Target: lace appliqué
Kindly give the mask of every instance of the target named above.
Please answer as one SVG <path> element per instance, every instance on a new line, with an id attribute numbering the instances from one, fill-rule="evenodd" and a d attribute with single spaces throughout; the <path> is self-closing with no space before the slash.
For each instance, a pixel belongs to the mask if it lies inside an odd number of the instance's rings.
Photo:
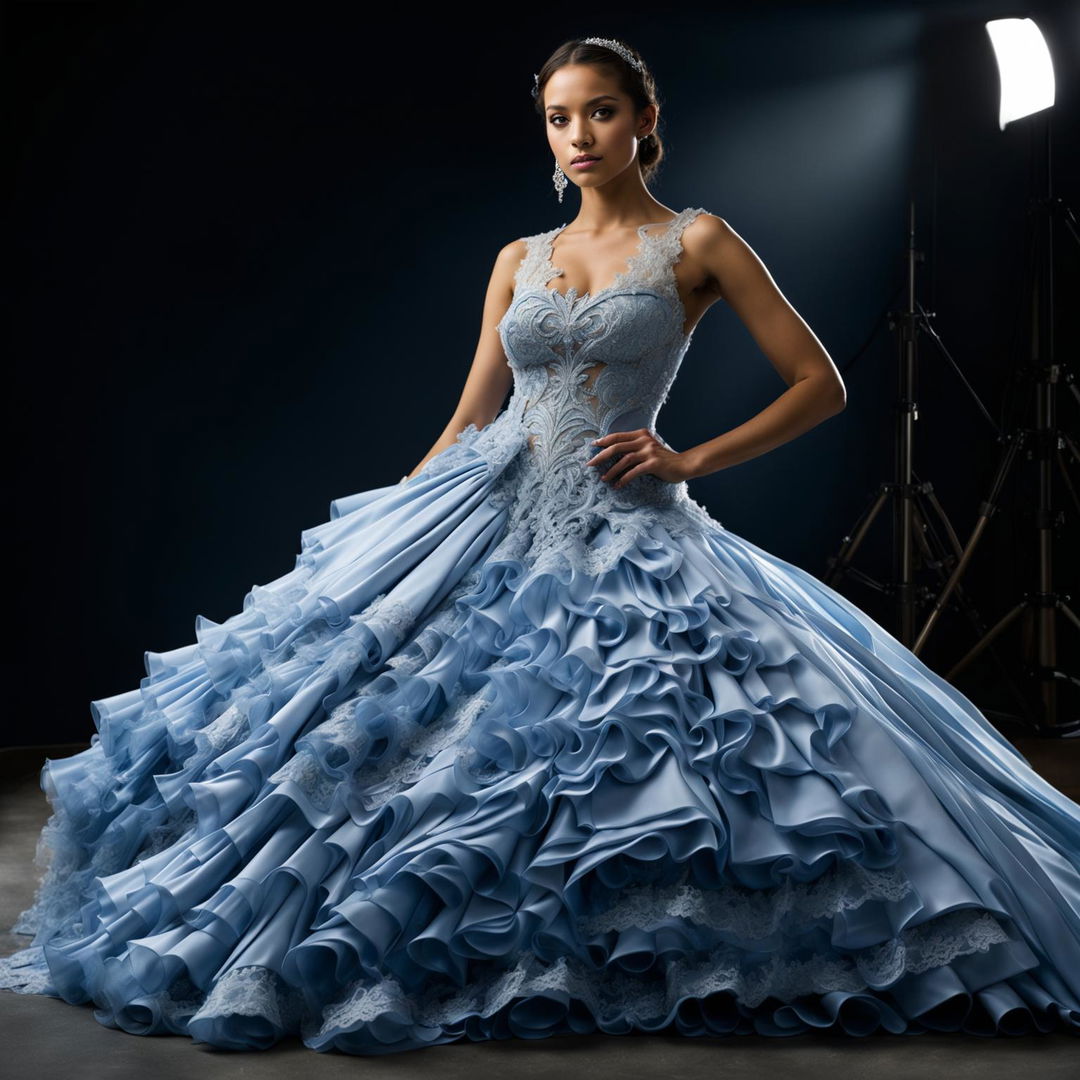
<path id="1" fill-rule="evenodd" d="M 182 762 L 182 769 L 192 768 L 197 762 L 208 760 L 240 742 L 250 733 L 250 723 L 248 717 L 237 703 L 227 707 L 223 712 L 204 727 L 195 733 L 193 742 L 194 748 Z"/>
<path id="2" fill-rule="evenodd" d="M 270 775 L 269 782 L 273 784 L 290 783 L 303 793 L 315 808 L 325 813 L 329 811 L 332 805 L 334 796 L 340 785 L 340 780 L 327 774 L 313 754 L 306 750 L 298 750 L 292 757 Z"/>
<path id="3" fill-rule="evenodd" d="M 266 1019 L 279 1031 L 295 1033 L 299 1030 L 304 1012 L 303 998 L 300 991 L 286 983 L 277 972 L 265 967 L 252 965 L 232 968 L 217 980 L 201 1006 L 189 1019 L 194 1020 L 232 1016 L 248 1016 Z"/>
<path id="4" fill-rule="evenodd" d="M 62 803 L 56 803 L 38 837 L 33 862 L 42 871 L 31 906 L 21 913 L 10 930 L 19 935 L 36 935 L 43 927 L 62 928 L 66 934 L 80 935 L 85 932 L 81 919 L 82 906 L 92 878 L 118 872 L 127 866 L 130 855 L 129 840 L 119 828 L 106 829 L 99 837 L 87 863 L 76 839 L 76 830 Z M 98 768 L 103 771 L 95 779 L 95 787 L 106 781 L 108 767 L 103 756 L 99 759 L 91 759 L 88 768 Z"/>
<path id="5" fill-rule="evenodd" d="M 552 242 L 565 226 L 526 238 L 526 253 L 515 275 L 515 298 L 498 328 L 515 378 L 514 392 L 505 412 L 489 428 L 503 428 L 490 436 L 496 443 L 512 446 L 516 436 L 525 441 L 491 495 L 497 505 L 510 507 L 505 544 L 495 555 L 513 554 L 539 569 L 576 569 L 595 575 L 608 571 L 653 526 L 660 523 L 672 537 L 717 530 L 723 527 L 690 497 L 685 482 L 671 483 L 648 474 L 639 475 L 618 491 L 602 481 L 598 469 L 585 465 L 598 451 L 591 440 L 610 431 L 644 427 L 668 447 L 655 428 L 655 418 L 667 397 L 691 336 L 683 334 L 685 314 L 673 268 L 681 253 L 683 231 L 704 209 L 688 207 L 655 233 L 639 227 L 639 248 L 611 285 L 593 294 L 560 293 L 547 284 L 563 272 L 551 262 Z"/>
<path id="6" fill-rule="evenodd" d="M 504 411 L 489 424 L 480 427 L 470 421 L 458 434 L 454 443 L 428 461 L 414 478 L 438 475 L 473 459 L 472 454 L 479 455 L 488 465 L 492 476 L 497 475 L 521 450 L 525 440 L 525 434 L 519 425 L 507 423 L 508 413 Z"/>
<path id="7" fill-rule="evenodd" d="M 403 739 L 392 761 L 381 760 L 356 770 L 352 776 L 351 784 L 361 805 L 368 811 L 375 810 L 421 778 L 425 772 L 437 766 L 437 760 L 443 752 L 463 741 L 477 718 L 491 703 L 487 686 L 469 695 L 459 690 L 437 721 L 426 725 L 410 723 L 410 731 Z M 347 721 L 328 736 L 348 741 L 353 731 Z M 491 666 L 501 666 L 507 662 L 500 659 Z"/>
<path id="8" fill-rule="evenodd" d="M 417 612 L 408 604 L 402 601 L 390 599 L 389 594 L 381 593 L 361 612 L 358 618 L 360 622 L 369 623 L 378 622 L 397 638 L 404 637 L 417 618 Z"/>
<path id="9" fill-rule="evenodd" d="M 577 919 L 579 930 L 588 935 L 633 928 L 653 930 L 672 917 L 730 932 L 745 941 L 763 940 L 790 924 L 805 924 L 840 911 L 858 907 L 872 899 L 897 901 L 913 890 L 909 880 L 894 868 L 873 872 L 851 861 L 813 881 L 801 882 L 789 879 L 775 889 L 764 891 L 732 885 L 722 890 L 699 888 L 684 878 L 666 886 L 644 885 L 625 888 L 612 908 Z"/>
<path id="10" fill-rule="evenodd" d="M 394 737 L 389 739 L 385 730 L 377 732 L 378 741 L 391 744 L 374 761 L 367 756 L 374 738 L 357 716 L 358 702 L 379 693 L 381 685 L 374 680 L 349 699 L 336 706 L 325 721 L 310 730 L 298 743 L 295 754 L 269 777 L 274 784 L 289 781 L 298 788 L 319 811 L 329 812 L 338 793 L 346 793 L 367 811 L 374 811 L 424 776 L 447 750 L 463 742 L 476 719 L 491 703 L 489 686 L 470 693 L 459 686 L 439 716 L 427 723 L 419 723 L 403 709 L 396 715 Z M 424 649 L 428 639 L 437 647 L 447 624 L 459 623 L 464 617 L 452 600 L 475 582 L 475 576 L 463 584 L 441 606 L 439 631 L 429 626 L 392 665 L 401 674 L 417 670 L 431 658 L 432 652 Z M 490 670 L 504 666 L 509 662 L 500 656 L 491 663 Z"/>
<path id="11" fill-rule="evenodd" d="M 552 242 L 565 226 L 525 238 L 526 252 L 514 275 L 514 299 L 497 328 L 514 375 L 514 391 L 504 411 L 484 428 L 468 423 L 451 446 L 432 458 L 417 476 L 431 476 L 483 459 L 491 482 L 486 501 L 492 509 L 509 511 L 497 557 L 515 556 L 533 568 L 564 574 L 574 569 L 594 576 L 607 572 L 658 523 L 671 538 L 714 532 L 724 527 L 690 496 L 685 482 L 672 483 L 644 473 L 617 491 L 600 479 L 598 470 L 585 464 L 597 451 L 591 440 L 610 431 L 646 427 L 665 447 L 654 420 L 667 397 L 692 335 L 684 333 L 685 313 L 673 267 L 683 252 L 683 232 L 705 208 L 686 208 L 656 233 L 640 226 L 638 248 L 611 284 L 593 294 L 560 293 L 547 284 L 563 272 L 552 262 Z"/>
<path id="12" fill-rule="evenodd" d="M 0 957 L 0 988 L 17 989 L 19 993 L 35 994 L 50 994 L 54 992 L 50 974 L 44 955 L 43 946 L 32 946 L 5 957 Z"/>
<path id="13" fill-rule="evenodd" d="M 778 952 L 764 962 L 748 963 L 745 952 L 733 947 L 722 948 L 704 960 L 681 958 L 662 964 L 662 974 L 640 977 L 615 969 L 598 970 L 577 957 L 561 957 L 549 965 L 527 952 L 513 968 L 478 980 L 461 990 L 430 990 L 416 998 L 408 995 L 394 977 L 355 982 L 342 1000 L 327 1007 L 322 1014 L 321 1032 L 331 1032 L 374 1021 L 388 1012 L 409 1017 L 413 1023 L 431 1027 L 458 1024 L 469 1016 L 490 1017 L 517 999 L 545 993 L 571 997 L 584 1003 L 596 1018 L 651 1024 L 672 1014 L 680 998 L 702 998 L 726 990 L 747 1007 L 756 1008 L 771 996 L 787 1003 L 805 995 L 842 991 L 851 993 L 890 986 L 903 975 L 943 966 L 955 959 L 1011 939 L 992 913 L 963 908 L 905 931 L 888 942 L 846 955 L 826 954 L 792 958 Z"/>

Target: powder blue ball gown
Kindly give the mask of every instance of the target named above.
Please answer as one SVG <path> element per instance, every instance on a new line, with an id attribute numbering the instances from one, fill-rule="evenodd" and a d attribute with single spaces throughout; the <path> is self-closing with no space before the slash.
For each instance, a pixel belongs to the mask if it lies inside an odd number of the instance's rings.
<path id="1" fill-rule="evenodd" d="M 1080 806 L 1042 779 L 971 703 L 857 607 L 811 575 L 727 530 L 676 484 L 646 474 L 615 490 L 588 466 L 596 434 L 652 427 L 691 340 L 673 272 L 685 229 L 704 209 L 688 207 L 669 222 L 640 227 L 638 250 L 612 285 L 592 295 L 553 289 L 552 231 L 530 237 L 499 332 L 515 378 L 509 405 L 487 427 L 470 426 L 410 480 L 334 499 L 328 520 L 304 531 L 294 570 L 246 595 L 241 611 L 220 624 L 198 616 L 193 645 L 147 654 L 140 687 L 91 703 L 96 732 L 88 750 L 44 764 L 41 781 L 54 809 L 38 844 L 45 877 L 15 928 L 33 942 L 0 964 L 0 986 L 91 1005 L 100 1023 L 136 1034 L 176 1033 L 224 1049 L 263 1049 L 292 1034 L 311 1048 L 375 1056 L 457 1040 L 663 1030 L 690 1036 L 953 1031 L 986 1034 L 1080 1030 Z"/>

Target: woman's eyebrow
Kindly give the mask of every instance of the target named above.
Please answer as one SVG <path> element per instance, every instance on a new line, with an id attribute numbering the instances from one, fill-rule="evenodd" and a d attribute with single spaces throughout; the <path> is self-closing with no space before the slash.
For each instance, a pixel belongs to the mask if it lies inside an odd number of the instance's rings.
<path id="1" fill-rule="evenodd" d="M 585 104 L 587 107 L 593 105 L 602 100 L 609 98 L 613 100 L 617 100 L 614 95 L 602 94 L 588 100 Z M 547 105 L 547 109 L 557 109 L 566 110 L 569 108 L 564 105 L 554 105 Z"/>

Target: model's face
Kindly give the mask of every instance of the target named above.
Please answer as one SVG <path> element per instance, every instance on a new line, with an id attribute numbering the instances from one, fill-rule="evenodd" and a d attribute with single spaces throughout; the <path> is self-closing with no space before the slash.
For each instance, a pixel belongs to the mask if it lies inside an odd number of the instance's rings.
<path id="1" fill-rule="evenodd" d="M 599 186 L 620 173 L 635 161 L 637 154 L 637 141 L 655 128 L 657 108 L 654 104 L 639 113 L 634 110 L 632 101 L 620 89 L 615 80 L 593 65 L 565 65 L 551 76 L 543 90 L 547 136 L 553 154 L 569 179 L 581 187 Z M 572 160 L 582 154 L 594 156 L 591 164 L 575 165 Z"/>

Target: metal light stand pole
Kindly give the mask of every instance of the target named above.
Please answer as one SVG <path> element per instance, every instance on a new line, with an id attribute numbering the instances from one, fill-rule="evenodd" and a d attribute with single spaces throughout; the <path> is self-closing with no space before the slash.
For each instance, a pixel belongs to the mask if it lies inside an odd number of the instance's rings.
<path id="1" fill-rule="evenodd" d="M 929 600 L 935 594 L 915 581 L 917 552 L 926 566 L 933 568 L 944 586 L 949 569 L 964 555 L 961 543 L 930 482 L 920 480 L 914 469 L 915 422 L 918 418 L 916 391 L 919 334 L 925 333 L 960 380 L 987 422 L 999 437 L 998 426 L 931 324 L 932 315 L 916 300 L 916 268 L 923 255 L 916 247 L 915 209 L 913 202 L 909 203 L 907 250 L 907 309 L 888 315 L 890 331 L 899 329 L 896 416 L 893 478 L 880 484 L 875 499 L 844 538 L 839 553 L 828 561 L 822 580 L 834 587 L 845 572 L 883 592 L 894 592 L 898 599 L 898 638 L 911 649 L 915 631 L 918 599 Z M 875 519 L 890 499 L 894 500 L 893 523 L 894 585 L 882 584 L 850 565 Z M 985 625 L 954 574 L 951 590 L 978 634 L 985 633 Z M 1023 706 L 1024 700 L 1019 688 L 1009 680 L 1009 685 Z"/>
<path id="2" fill-rule="evenodd" d="M 1028 210 L 1028 285 L 1030 301 L 1030 356 L 1021 373 L 1028 386 L 1027 407 L 1035 416 L 1031 427 L 1021 424 L 1004 440 L 1007 446 L 991 486 L 990 496 L 981 504 L 978 520 L 955 568 L 918 637 L 914 652 L 921 648 L 967 566 L 999 501 L 1001 492 L 1022 448 L 1029 443 L 1038 464 L 1038 507 L 1034 517 L 1038 569 L 1036 590 L 1030 591 L 990 629 L 946 675 L 950 679 L 974 659 L 1017 618 L 1025 614 L 1026 675 L 1038 684 L 1042 715 L 1032 725 L 1038 734 L 1065 737 L 1080 734 L 1080 707 L 1063 719 L 1060 715 L 1059 689 L 1065 684 L 1080 691 L 1080 674 L 1067 672 L 1058 665 L 1057 617 L 1062 616 L 1078 631 L 1080 620 L 1068 603 L 1071 597 L 1055 587 L 1055 533 L 1064 523 L 1064 513 L 1055 507 L 1054 482 L 1056 471 L 1078 515 L 1080 507 L 1076 486 L 1067 469 L 1067 460 L 1080 465 L 1077 438 L 1058 426 L 1057 388 L 1067 385 L 1075 402 L 1080 402 L 1074 374 L 1055 358 L 1054 325 L 1054 226 L 1059 220 L 1080 250 L 1080 230 L 1075 213 L 1052 194 L 1051 112 L 1035 116 L 1043 124 L 1045 139 L 1045 194 L 1030 199 Z"/>
<path id="3" fill-rule="evenodd" d="M 1035 421 L 1006 433 L 995 422 L 929 323 L 932 316 L 915 298 L 914 267 L 920 256 L 914 245 L 914 209 L 909 217 L 907 310 L 890 319 L 890 329 L 901 328 L 894 479 L 880 486 L 878 495 L 833 559 L 823 580 L 831 585 L 850 569 L 850 561 L 888 498 L 896 499 L 893 535 L 899 627 L 897 637 L 918 655 L 951 597 L 962 606 L 979 636 L 977 643 L 944 677 L 951 679 L 987 648 L 1021 615 L 1026 615 L 1024 640 L 1035 659 L 1025 659 L 1024 676 L 1038 683 L 1041 717 L 1032 717 L 1029 702 L 1011 675 L 1010 666 L 999 657 L 999 666 L 1027 721 L 1038 734 L 1061 736 L 1080 734 L 1080 709 L 1061 719 L 1058 690 L 1064 685 L 1080 691 L 1080 676 L 1058 667 L 1056 617 L 1063 616 L 1074 630 L 1080 630 L 1080 619 L 1068 603 L 1071 597 L 1055 587 L 1054 533 L 1064 524 L 1063 511 L 1055 508 L 1054 481 L 1056 474 L 1079 515 L 1080 499 L 1067 463 L 1080 464 L 1077 438 L 1058 426 L 1057 390 L 1063 384 L 1080 404 L 1080 390 L 1069 366 L 1057 362 L 1054 353 L 1053 318 L 1054 312 L 1053 247 L 1055 224 L 1059 220 L 1080 249 L 1080 230 L 1075 213 L 1052 194 L 1049 113 L 1035 117 L 1045 125 L 1046 159 L 1046 194 L 1029 200 L 1028 289 L 1031 316 L 1030 358 L 1020 372 L 1030 390 L 1024 398 Z M 968 542 L 962 547 L 929 483 L 920 482 L 913 469 L 917 340 L 920 331 L 927 333 L 963 383 L 1005 450 Z M 1012 469 L 1025 445 L 1038 461 L 1038 509 L 1034 517 L 1038 566 L 1036 591 L 1028 593 L 988 631 L 959 584 L 995 510 Z M 916 548 L 923 556 L 925 564 L 948 578 L 917 638 L 913 642 L 916 598 L 929 598 L 913 579 Z M 938 537 L 929 510 L 941 520 L 946 538 Z M 887 592 L 889 588 L 858 572 L 858 578 Z"/>

